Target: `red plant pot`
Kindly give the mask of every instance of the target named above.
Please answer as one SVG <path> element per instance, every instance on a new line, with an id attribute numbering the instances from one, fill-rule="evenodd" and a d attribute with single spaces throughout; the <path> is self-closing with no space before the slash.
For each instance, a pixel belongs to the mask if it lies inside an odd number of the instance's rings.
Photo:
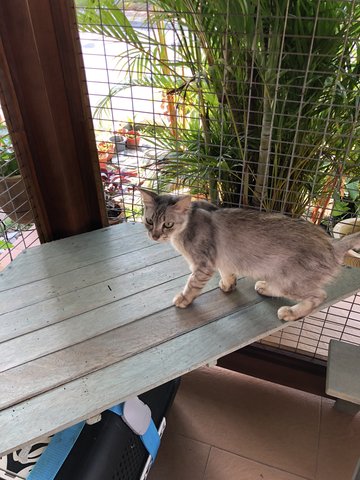
<path id="1" fill-rule="evenodd" d="M 127 136 L 126 140 L 126 144 L 127 148 L 135 148 L 139 147 L 141 139 L 140 133 L 132 130 L 130 131 L 128 131 L 126 135 Z"/>

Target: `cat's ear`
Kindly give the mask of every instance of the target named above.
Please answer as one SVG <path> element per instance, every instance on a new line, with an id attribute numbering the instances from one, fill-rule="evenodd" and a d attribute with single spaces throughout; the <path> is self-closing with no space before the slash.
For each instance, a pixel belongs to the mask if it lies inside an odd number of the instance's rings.
<path id="1" fill-rule="evenodd" d="M 155 201 L 158 196 L 157 194 L 149 190 L 137 187 L 140 192 L 145 206 L 152 207 L 155 205 Z"/>
<path id="2" fill-rule="evenodd" d="M 191 195 L 188 195 L 179 197 L 176 203 L 172 208 L 180 213 L 185 213 L 189 210 L 192 198 Z"/>

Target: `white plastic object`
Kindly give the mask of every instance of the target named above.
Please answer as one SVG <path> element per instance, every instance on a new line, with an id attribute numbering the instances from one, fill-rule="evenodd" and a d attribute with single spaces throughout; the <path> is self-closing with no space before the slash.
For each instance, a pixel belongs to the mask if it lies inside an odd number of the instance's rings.
<path id="1" fill-rule="evenodd" d="M 139 399 L 136 397 L 124 402 L 123 409 L 123 415 L 122 417 L 124 421 L 132 430 L 132 431 L 138 435 L 143 435 L 147 430 L 150 424 L 151 420 L 151 413 L 150 408 Z"/>

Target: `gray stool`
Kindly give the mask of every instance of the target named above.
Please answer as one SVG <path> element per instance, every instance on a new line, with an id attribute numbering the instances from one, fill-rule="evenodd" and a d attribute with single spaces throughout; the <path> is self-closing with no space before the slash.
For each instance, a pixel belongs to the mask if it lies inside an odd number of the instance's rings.
<path id="1" fill-rule="evenodd" d="M 338 410 L 355 415 L 360 409 L 360 346 L 355 345 L 335 340 L 330 340 L 328 362 L 327 368 L 326 393 L 337 398 L 335 406 Z"/>

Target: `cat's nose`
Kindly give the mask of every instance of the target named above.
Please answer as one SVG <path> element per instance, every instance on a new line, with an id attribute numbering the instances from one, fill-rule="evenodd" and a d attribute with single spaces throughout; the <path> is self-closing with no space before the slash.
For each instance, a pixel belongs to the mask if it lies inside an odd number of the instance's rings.
<path id="1" fill-rule="evenodd" d="M 156 233 L 152 234 L 152 236 L 153 240 L 157 241 L 160 237 L 160 235 L 158 234 L 154 234 Z"/>

